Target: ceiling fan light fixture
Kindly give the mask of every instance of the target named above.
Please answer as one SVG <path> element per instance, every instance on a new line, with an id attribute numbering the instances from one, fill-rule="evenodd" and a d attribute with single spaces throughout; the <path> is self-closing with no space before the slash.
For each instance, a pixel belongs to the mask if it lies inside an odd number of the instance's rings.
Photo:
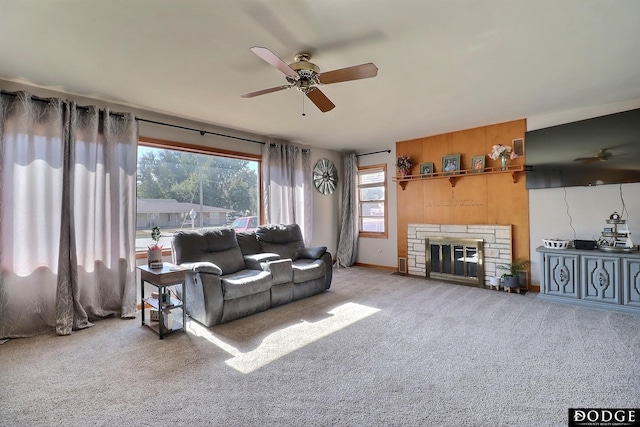
<path id="1" fill-rule="evenodd" d="M 320 68 L 315 64 L 308 61 L 312 57 L 306 53 L 300 53 L 295 56 L 295 62 L 289 64 L 289 67 L 297 72 L 300 77 L 306 78 L 315 79 L 320 72 Z"/>

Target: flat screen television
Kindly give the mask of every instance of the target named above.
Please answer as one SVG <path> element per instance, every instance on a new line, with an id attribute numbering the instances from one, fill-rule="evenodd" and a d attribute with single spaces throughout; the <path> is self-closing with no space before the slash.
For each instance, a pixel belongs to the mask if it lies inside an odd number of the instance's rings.
<path id="1" fill-rule="evenodd" d="M 526 178 L 527 189 L 531 189 L 640 182 L 640 109 L 627 111 L 531 131 L 525 132 Z"/>

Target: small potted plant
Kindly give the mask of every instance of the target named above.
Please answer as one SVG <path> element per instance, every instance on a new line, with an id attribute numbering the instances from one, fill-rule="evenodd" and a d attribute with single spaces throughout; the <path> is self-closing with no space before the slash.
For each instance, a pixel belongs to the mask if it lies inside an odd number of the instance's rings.
<path id="1" fill-rule="evenodd" d="M 410 157 L 405 155 L 400 155 L 397 159 L 396 166 L 398 170 L 401 174 L 403 177 L 409 175 L 410 175 L 410 171 L 412 166 L 412 161 Z"/>
<path id="2" fill-rule="evenodd" d="M 520 273 L 525 272 L 530 264 L 530 260 L 521 259 L 517 259 L 512 262 L 507 264 L 498 265 L 497 269 L 506 271 L 501 277 L 503 278 L 503 283 L 505 288 L 516 288 L 516 289 L 520 287 L 519 279 Z"/>
<path id="3" fill-rule="evenodd" d="M 147 251 L 148 257 L 148 265 L 153 268 L 155 267 L 162 266 L 162 245 L 158 244 L 161 237 L 161 233 L 160 228 L 156 226 L 152 228 L 151 233 L 151 237 L 155 244 L 149 246 Z"/>

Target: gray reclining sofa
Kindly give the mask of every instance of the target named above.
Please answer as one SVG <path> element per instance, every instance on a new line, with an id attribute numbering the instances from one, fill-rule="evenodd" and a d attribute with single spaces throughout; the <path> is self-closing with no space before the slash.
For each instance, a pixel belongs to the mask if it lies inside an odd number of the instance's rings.
<path id="1" fill-rule="evenodd" d="M 332 257 L 325 247 L 305 247 L 300 228 L 297 224 L 285 225 L 262 225 L 254 232 L 236 233 L 233 229 L 225 227 L 204 228 L 197 230 L 180 230 L 173 235 L 173 262 L 187 269 L 185 288 L 185 305 L 187 315 L 208 327 L 250 315 L 276 306 L 323 292 L 330 287 L 332 278 Z"/>

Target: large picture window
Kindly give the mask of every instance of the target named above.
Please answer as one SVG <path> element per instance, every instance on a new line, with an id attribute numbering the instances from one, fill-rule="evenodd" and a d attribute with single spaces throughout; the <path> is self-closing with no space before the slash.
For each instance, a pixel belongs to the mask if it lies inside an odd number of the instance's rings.
<path id="1" fill-rule="evenodd" d="M 387 210 L 386 187 L 386 164 L 379 165 L 367 166 L 358 168 L 358 201 L 359 237 L 366 237 L 387 238 Z"/>
<path id="2" fill-rule="evenodd" d="M 248 229 L 246 223 L 256 227 L 259 222 L 261 206 L 259 196 L 260 158 L 242 154 L 216 151 L 141 138 L 138 147 L 136 238 L 136 251 L 146 250 L 151 243 L 151 229 L 156 226 L 161 228 L 161 236 L 160 244 L 166 249 L 170 248 L 171 237 L 176 230 L 188 228 L 196 228 L 245 224 L 242 231 Z"/>

